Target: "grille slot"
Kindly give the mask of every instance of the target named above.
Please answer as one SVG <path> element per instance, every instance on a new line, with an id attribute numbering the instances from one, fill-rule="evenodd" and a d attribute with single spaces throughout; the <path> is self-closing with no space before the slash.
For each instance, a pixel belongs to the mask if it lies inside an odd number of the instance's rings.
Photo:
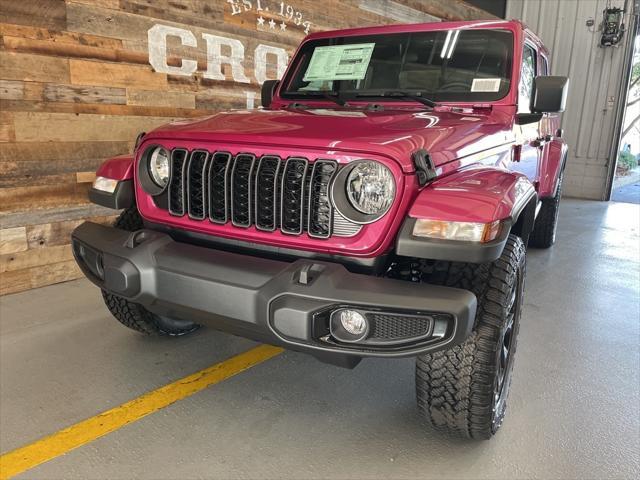
<path id="1" fill-rule="evenodd" d="M 281 191 L 281 230 L 283 233 L 299 235 L 303 232 L 304 196 L 304 190 L 308 161 L 303 158 L 289 158 L 285 165 Z"/>
<path id="2" fill-rule="evenodd" d="M 329 188 L 334 175 L 337 170 L 337 163 L 333 161 L 323 160 L 317 160 L 313 166 L 309 189 L 308 224 L 307 231 L 310 236 L 318 238 L 329 238 L 331 234 L 333 207 L 329 195 Z"/>
<path id="3" fill-rule="evenodd" d="M 216 152 L 212 157 L 209 168 L 208 175 L 209 217 L 212 222 L 225 224 L 228 220 L 229 200 L 229 178 L 230 166 L 232 155 L 227 152 Z"/>
<path id="4" fill-rule="evenodd" d="M 413 338 L 426 336 L 430 334 L 433 321 L 431 317 L 425 317 L 404 315 L 376 314 L 366 314 L 371 322 L 371 331 L 370 338 L 389 340 L 399 340 L 409 338 Z"/>
<path id="5" fill-rule="evenodd" d="M 233 225 L 246 228 L 250 227 L 252 223 L 251 192 L 252 176 L 255 160 L 255 156 L 251 154 L 240 154 L 236 156 L 231 173 L 231 217 Z"/>
<path id="6" fill-rule="evenodd" d="M 205 194 L 206 186 L 206 173 L 207 161 L 209 156 L 208 152 L 200 150 L 194 150 L 191 154 L 187 170 L 187 176 L 186 180 L 187 188 L 188 214 L 190 218 L 197 220 L 204 220 L 206 217 L 206 198 Z"/>
<path id="7" fill-rule="evenodd" d="M 275 156 L 263 156 L 260 160 L 257 169 L 255 183 L 255 220 L 256 228 L 267 231 L 274 231 L 276 228 L 276 220 L 279 171 L 280 171 L 281 161 L 279 157 Z"/>
<path id="8" fill-rule="evenodd" d="M 172 151 L 171 157 L 170 170 L 171 170 L 169 188 L 169 213 L 176 216 L 183 216 L 185 213 L 185 187 L 184 183 L 185 175 L 185 168 L 187 164 L 187 158 L 188 154 L 187 150 L 181 149 L 176 149 Z"/>

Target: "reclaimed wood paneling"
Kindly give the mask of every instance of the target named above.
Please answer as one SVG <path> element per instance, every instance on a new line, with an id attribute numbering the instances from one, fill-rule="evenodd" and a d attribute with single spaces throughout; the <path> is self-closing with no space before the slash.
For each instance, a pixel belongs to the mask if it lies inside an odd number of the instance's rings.
<path id="1" fill-rule="evenodd" d="M 87 203 L 64 209 L 54 208 L 45 208 L 28 211 L 23 211 L 8 213 L 2 215 L 2 228 L 13 228 L 19 226 L 26 226 L 46 224 L 74 220 L 90 219 L 92 217 L 112 217 L 117 213 L 110 209 L 93 204 Z"/>
<path id="2" fill-rule="evenodd" d="M 0 295 L 4 295 L 53 284 L 77 279 L 82 277 L 82 274 L 74 260 L 60 262 L 17 270 L 4 272 L 1 274 L 2 278 L 0 282 Z"/>
<path id="3" fill-rule="evenodd" d="M 166 75 L 157 73 L 149 66 L 137 66 L 126 64 L 108 63 L 96 61 L 89 61 L 73 59 L 69 61 L 71 82 L 75 84 L 123 87 L 134 87 L 161 90 L 167 90 L 167 85 Z"/>
<path id="4" fill-rule="evenodd" d="M 73 256 L 71 246 L 67 243 L 65 244 L 47 248 L 43 248 L 36 250 L 27 250 L 11 254 L 0 255 L 0 273 L 20 270 L 40 266 L 45 266 L 53 263 L 57 263 L 72 260 Z"/>
<path id="5" fill-rule="evenodd" d="M 430 18 L 455 19 L 490 18 L 488 14 L 457 0 L 289 0 L 282 3 L 278 0 L 88 0 L 0 0 L 0 295 L 81 277 L 72 259 L 69 238 L 71 231 L 87 218 L 105 224 L 113 221 L 115 211 L 88 204 L 86 193 L 102 160 L 132 150 L 136 134 L 177 118 L 206 115 L 222 109 L 243 108 L 259 100 L 260 87 L 256 71 L 256 48 L 260 45 L 280 48 L 290 56 L 307 30 L 315 31 L 409 21 L 425 21 Z M 180 68 L 185 60 L 195 61 L 196 71 L 186 75 L 156 72 L 150 63 L 149 29 L 157 25 L 178 28 L 195 41 L 193 45 L 183 45 L 175 36 L 166 39 L 166 64 Z M 244 50 L 239 69 L 249 83 L 236 81 L 229 65 L 222 64 L 223 81 L 207 70 L 216 56 L 207 50 L 206 34 L 239 42 Z M 268 79 L 277 76 L 274 54 L 265 62 Z M 230 55 L 229 46 L 222 46 L 221 55 Z"/>
<path id="6" fill-rule="evenodd" d="M 85 34 L 60 30 L 42 28 L 33 26 L 19 25 L 11 23 L 0 23 L 0 33 L 4 38 L 11 37 L 44 41 L 50 41 L 58 44 L 62 43 L 104 48 L 107 49 L 117 49 L 122 48 L 122 40 L 98 36 L 90 34 Z"/>
<path id="7" fill-rule="evenodd" d="M 56 246 L 64 245 L 68 244 L 70 235 L 73 229 L 86 220 L 84 218 L 79 220 L 72 220 L 33 225 L 26 226 L 26 238 L 27 244 L 30 250 L 34 250 Z M 104 216 L 90 217 L 87 219 L 95 223 L 106 224 L 112 221 L 115 216 Z"/>
<path id="8" fill-rule="evenodd" d="M 18 187 L 27 186 L 35 186 L 39 185 L 43 186 L 63 184 L 69 183 L 75 178 L 75 174 L 71 173 L 66 174 L 46 175 L 39 175 L 31 177 L 27 176 L 23 176 L 9 175 L 0 177 L 0 188 Z"/>
<path id="9" fill-rule="evenodd" d="M 165 92 L 159 99 L 157 92 L 148 90 L 140 90 L 132 88 L 127 88 L 127 102 L 129 105 L 148 106 L 157 106 L 177 108 L 195 109 L 195 93 L 173 92 Z"/>
<path id="10" fill-rule="evenodd" d="M 15 100 L 19 100 L 24 98 L 24 92 L 25 90 L 23 81 L 0 80 L 0 99 Z"/>
<path id="11" fill-rule="evenodd" d="M 56 30 L 65 30 L 66 24 L 66 7 L 65 0 L 36 0 L 32 1 L 18 0 L 0 0 L 0 22 L 26 25 L 50 28 Z"/>
<path id="12" fill-rule="evenodd" d="M 61 113 L 84 114 L 110 115 L 127 116 L 139 116 L 166 117 L 168 122 L 173 117 L 179 118 L 190 117 L 197 117 L 205 115 L 213 112 L 205 110 L 197 110 L 158 106 L 148 107 L 133 105 L 95 104 L 71 103 L 54 103 L 37 100 L 0 100 L 0 110 L 6 112 L 38 112 Z M 226 99 L 221 99 L 221 105 L 228 104 Z M 234 109 L 238 107 L 239 103 L 236 101 L 233 105 Z M 255 90 L 250 87 L 246 87 L 243 91 Z M 228 107 L 217 106 L 216 110 L 232 107 Z"/>
<path id="13" fill-rule="evenodd" d="M 79 183 L 92 183 L 95 179 L 97 174 L 93 171 L 90 172 L 76 172 L 76 182 Z"/>
<path id="14" fill-rule="evenodd" d="M 0 229 L 0 254 L 7 254 L 19 252 L 26 250 L 28 247 L 26 233 L 26 228 L 21 226 L 22 227 L 16 227 L 4 229 Z"/>
<path id="15" fill-rule="evenodd" d="M 104 87 L 93 86 L 46 84 L 43 90 L 43 101 L 48 102 L 77 103 L 116 104 L 126 105 L 127 101 L 127 94 L 126 89 L 122 88 Z"/>
<path id="16" fill-rule="evenodd" d="M 137 133 L 156 127 L 173 119 L 162 117 L 139 116 L 97 115 L 58 113 L 45 113 L 17 112 L 12 115 L 16 131 L 15 137 L 17 142 L 90 142 L 123 141 L 136 137 Z"/>
<path id="17" fill-rule="evenodd" d="M 0 143 L 9 142 L 15 141 L 15 131 L 14 114 L 10 112 L 4 111 L 0 111 Z"/>
<path id="18" fill-rule="evenodd" d="M 103 159 L 128 151 L 132 148 L 134 142 L 130 141 L 88 142 L 46 142 L 10 143 L 4 144 L 0 150 L 0 175 L 4 178 L 11 176 L 35 177 L 39 175 L 51 175 L 63 173 L 71 173 L 79 171 L 95 170 Z"/>
<path id="19" fill-rule="evenodd" d="M 48 207 L 59 206 L 81 205 L 86 203 L 88 190 L 91 185 L 83 184 L 77 184 L 74 179 L 70 179 L 69 183 L 63 183 L 51 185 L 28 186 L 12 187 L 4 187 L 0 189 L 0 203 L 4 211 L 29 210 Z"/>
<path id="20" fill-rule="evenodd" d="M 49 82 L 51 81 L 65 83 L 69 83 L 69 61 L 65 58 L 61 58 L 19 53 L 4 51 L 0 51 L 0 64 L 2 67 L 1 75 L 3 80 L 38 81 Z"/>

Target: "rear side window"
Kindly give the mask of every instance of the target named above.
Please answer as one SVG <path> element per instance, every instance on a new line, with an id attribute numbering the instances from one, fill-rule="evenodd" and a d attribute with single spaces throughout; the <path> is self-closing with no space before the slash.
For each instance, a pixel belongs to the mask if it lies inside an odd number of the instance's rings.
<path id="1" fill-rule="evenodd" d="M 523 57 L 519 87 L 519 92 L 518 113 L 530 113 L 530 103 L 533 91 L 533 82 L 536 75 L 537 67 L 536 62 L 537 54 L 533 47 L 525 43 L 523 54 Z"/>

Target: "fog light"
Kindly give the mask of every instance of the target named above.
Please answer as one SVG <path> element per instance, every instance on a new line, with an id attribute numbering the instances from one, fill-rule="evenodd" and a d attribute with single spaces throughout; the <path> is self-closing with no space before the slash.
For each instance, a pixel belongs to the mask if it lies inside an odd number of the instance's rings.
<path id="1" fill-rule="evenodd" d="M 353 335 L 358 336 L 362 335 L 367 329 L 367 323 L 365 317 L 360 313 L 356 311 L 352 310 L 341 310 L 338 315 L 342 326 L 347 332 Z"/>
<path id="2" fill-rule="evenodd" d="M 369 323 L 364 314 L 356 310 L 342 308 L 334 311 L 331 315 L 330 320 L 330 331 L 333 338 L 341 342 L 352 343 L 360 342 L 366 338 L 370 331 Z"/>

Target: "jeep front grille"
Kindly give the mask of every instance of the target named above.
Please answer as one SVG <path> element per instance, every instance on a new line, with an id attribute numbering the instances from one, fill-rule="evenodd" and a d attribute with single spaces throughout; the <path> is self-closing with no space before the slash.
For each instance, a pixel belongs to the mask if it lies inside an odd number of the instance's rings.
<path id="1" fill-rule="evenodd" d="M 305 189 L 305 183 L 308 161 L 302 158 L 291 158 L 286 161 L 283 176 L 281 194 L 281 228 L 282 232 L 292 234 L 301 234 L 303 230 L 303 217 Z"/>
<path id="2" fill-rule="evenodd" d="M 188 203 L 188 213 L 190 217 L 196 220 L 204 220 L 205 216 L 205 197 L 204 193 L 206 188 L 206 164 L 208 153 L 204 151 L 194 151 L 191 155 L 188 167 L 187 197 Z"/>
<path id="3" fill-rule="evenodd" d="M 209 217 L 212 222 L 221 223 L 227 223 L 229 206 L 227 187 L 228 183 L 227 180 L 232 158 L 231 153 L 221 152 L 216 152 L 210 159 L 209 163 L 208 180 L 208 195 Z"/>
<path id="4" fill-rule="evenodd" d="M 256 175 L 256 180 L 255 203 L 256 209 L 255 220 L 256 228 L 267 231 L 273 231 L 276 229 L 277 215 L 277 207 L 278 203 L 277 198 L 279 175 L 281 164 L 279 157 L 271 156 L 263 156 L 260 160 Z"/>
<path id="5" fill-rule="evenodd" d="M 330 185 L 339 167 L 334 160 L 317 159 L 312 161 L 302 157 L 292 157 L 285 160 L 275 155 L 256 156 L 250 153 L 240 153 L 234 156 L 227 152 L 198 150 L 189 151 L 177 147 L 171 154 L 170 177 L 167 191 L 168 197 L 168 209 L 171 215 L 182 217 L 186 215 L 193 221 L 209 221 L 220 224 L 232 223 L 235 227 L 246 228 L 253 226 L 262 231 L 280 231 L 291 236 L 305 233 L 314 238 L 328 238 L 332 236 L 350 237 L 358 234 L 363 226 L 351 222 L 334 210 L 330 197 Z"/>
<path id="6" fill-rule="evenodd" d="M 231 215 L 232 223 L 236 226 L 248 228 L 252 223 L 252 207 L 251 203 L 252 177 L 255 161 L 255 155 L 241 154 L 236 156 L 231 172 Z"/>
<path id="7" fill-rule="evenodd" d="M 168 186 L 169 202 L 168 208 L 170 213 L 177 216 L 183 216 L 185 213 L 185 168 L 187 164 L 188 151 L 181 149 L 175 149 L 172 153 L 171 157 L 170 172 L 170 178 Z"/>
<path id="8" fill-rule="evenodd" d="M 331 202 L 329 190 L 330 182 L 337 169 L 337 163 L 330 161 L 316 161 L 313 166 L 309 188 L 308 225 L 308 234 L 320 238 L 328 238 L 331 234 L 330 227 L 332 223 L 333 206 Z"/>

